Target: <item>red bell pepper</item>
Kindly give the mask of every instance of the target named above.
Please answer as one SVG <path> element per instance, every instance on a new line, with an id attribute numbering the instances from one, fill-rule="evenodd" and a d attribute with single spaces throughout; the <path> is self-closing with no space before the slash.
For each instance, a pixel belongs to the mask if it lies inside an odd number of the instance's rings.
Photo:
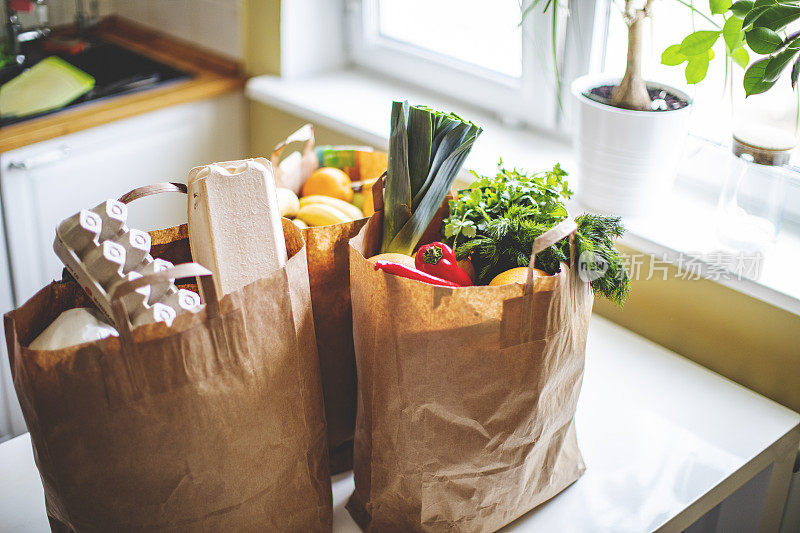
<path id="1" fill-rule="evenodd" d="M 402 277 L 415 280 L 434 285 L 450 287 L 460 287 L 457 283 L 437 277 L 413 268 L 395 262 L 379 260 L 375 262 L 374 270 L 382 270 L 388 273 Z"/>
<path id="2" fill-rule="evenodd" d="M 415 256 L 415 266 L 419 270 L 434 276 L 454 282 L 461 286 L 469 286 L 473 285 L 472 280 L 467 272 L 457 264 L 457 260 L 451 248 L 446 244 L 439 242 L 434 242 L 420 247 Z"/>

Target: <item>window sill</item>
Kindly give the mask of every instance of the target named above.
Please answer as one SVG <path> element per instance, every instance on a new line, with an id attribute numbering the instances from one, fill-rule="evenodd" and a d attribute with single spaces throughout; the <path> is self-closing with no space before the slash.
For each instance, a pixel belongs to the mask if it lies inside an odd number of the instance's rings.
<path id="1" fill-rule="evenodd" d="M 391 101 L 405 98 L 412 102 L 423 102 L 431 107 L 451 110 L 482 126 L 484 130 L 464 166 L 482 173 L 493 173 L 501 155 L 506 165 L 534 170 L 549 168 L 558 162 L 567 170 L 575 168 L 575 158 L 568 141 L 553 135 L 504 124 L 489 114 L 450 101 L 440 96 L 362 71 L 350 69 L 302 79 L 287 80 L 272 76 L 257 76 L 248 81 L 246 91 L 249 98 L 350 136 L 381 149 L 388 149 L 389 120 Z M 706 256 L 720 250 L 715 237 L 714 206 L 688 193 L 677 190 L 661 210 L 644 217 L 626 218 L 624 222 L 629 231 L 621 243 L 647 255 L 654 255 L 655 260 L 680 265 L 688 255 L 701 258 L 697 261 L 701 275 L 747 295 L 800 316 L 800 284 L 796 283 L 792 271 L 793 265 L 800 265 L 800 236 L 783 230 L 778 243 L 764 254 L 758 280 L 726 275 L 714 279 L 715 266 Z"/>

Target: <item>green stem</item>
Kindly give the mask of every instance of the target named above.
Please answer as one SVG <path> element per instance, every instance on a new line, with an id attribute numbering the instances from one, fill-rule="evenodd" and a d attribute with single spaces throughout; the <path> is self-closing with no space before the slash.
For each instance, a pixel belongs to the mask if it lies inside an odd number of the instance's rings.
<path id="1" fill-rule="evenodd" d="M 551 40 L 554 71 L 556 82 L 556 93 L 559 107 L 563 112 L 562 97 L 562 86 L 558 64 L 557 49 L 557 25 L 558 5 L 554 3 L 552 11 L 552 31 Z"/>
<path id="2" fill-rule="evenodd" d="M 717 29 L 721 30 L 721 27 L 712 19 L 697 9 L 692 5 L 688 3 L 683 0 L 674 0 L 688 8 L 695 13 L 699 15 L 709 22 Z"/>

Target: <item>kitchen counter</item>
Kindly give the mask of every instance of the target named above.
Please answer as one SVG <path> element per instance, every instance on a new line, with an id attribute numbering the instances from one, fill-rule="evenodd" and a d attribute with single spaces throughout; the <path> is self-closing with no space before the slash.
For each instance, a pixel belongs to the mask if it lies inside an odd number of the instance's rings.
<path id="1" fill-rule="evenodd" d="M 75 106 L 56 113 L 0 128 L 0 153 L 133 116 L 174 105 L 210 98 L 241 89 L 246 81 L 236 62 L 212 54 L 145 28 L 114 17 L 109 17 L 101 22 L 95 35 L 104 41 L 118 45 L 192 74 L 191 79 L 171 83 L 134 93 L 104 99 Z"/>
<path id="2" fill-rule="evenodd" d="M 765 398 L 595 315 L 591 322 L 587 345 L 585 377 L 576 416 L 579 443 L 587 465 L 587 473 L 563 492 L 506 527 L 504 531 L 529 532 L 584 532 L 609 531 L 637 533 L 651 531 L 778 531 L 800 437 L 799 415 Z M 0 531 L 49 532 L 41 482 L 35 466 L 28 434 L 0 444 Z M 353 489 L 352 472 L 333 477 L 332 486 L 334 507 L 333 530 L 342 533 L 356 533 L 360 531 L 343 507 Z"/>

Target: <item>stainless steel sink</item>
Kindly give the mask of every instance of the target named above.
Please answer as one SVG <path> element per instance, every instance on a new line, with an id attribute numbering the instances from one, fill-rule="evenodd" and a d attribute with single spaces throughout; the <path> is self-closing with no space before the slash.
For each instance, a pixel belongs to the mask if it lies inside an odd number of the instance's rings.
<path id="1" fill-rule="evenodd" d="M 47 56 L 56 55 L 93 76 L 96 81 L 95 87 L 89 92 L 60 109 L 34 115 L 0 120 L 0 127 L 28 120 L 52 113 L 87 102 L 143 90 L 169 83 L 190 78 L 192 75 L 111 43 L 96 41 L 80 53 L 72 55 L 57 53 L 49 53 L 34 49 L 26 51 L 27 62 L 22 65 L 14 65 L 0 69 L 0 86 Z"/>

